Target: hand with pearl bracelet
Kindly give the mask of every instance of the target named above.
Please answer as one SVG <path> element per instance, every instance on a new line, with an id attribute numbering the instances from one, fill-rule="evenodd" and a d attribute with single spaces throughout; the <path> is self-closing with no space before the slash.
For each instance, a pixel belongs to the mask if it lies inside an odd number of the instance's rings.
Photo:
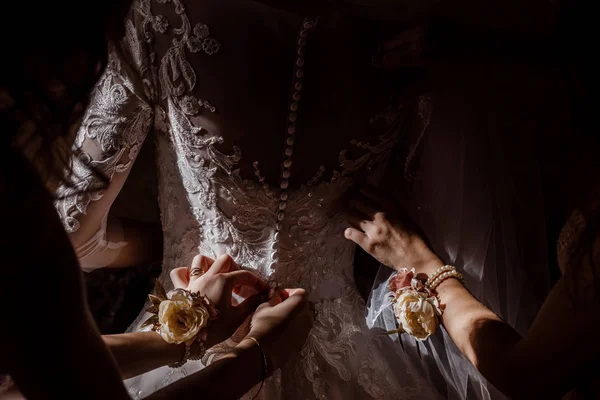
<path id="1" fill-rule="evenodd" d="M 391 304 L 397 323 L 397 329 L 391 330 L 387 334 L 406 333 L 421 341 L 427 339 L 437 331 L 445 306 L 436 291 L 441 284 L 453 278 L 461 282 L 463 278 L 454 266 L 445 265 L 429 248 L 421 237 L 409 228 L 408 219 L 401 219 L 393 203 L 372 189 L 362 189 L 361 196 L 353 198 L 350 202 L 351 208 L 347 215 L 347 220 L 351 226 L 344 233 L 346 238 L 356 243 L 381 263 L 396 270 L 396 274 L 391 277 L 387 285 L 390 290 Z"/>

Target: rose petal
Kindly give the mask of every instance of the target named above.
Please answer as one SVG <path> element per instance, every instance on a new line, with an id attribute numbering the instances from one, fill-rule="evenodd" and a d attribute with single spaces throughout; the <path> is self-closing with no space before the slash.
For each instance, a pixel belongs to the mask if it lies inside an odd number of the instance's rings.
<path id="1" fill-rule="evenodd" d="M 405 268 L 401 268 L 390 280 L 388 286 L 391 291 L 395 292 L 406 287 L 409 287 L 412 279 L 414 276 L 414 269 L 410 270 Z"/>
<path id="2" fill-rule="evenodd" d="M 434 333 L 439 323 L 437 317 L 435 302 L 437 299 L 428 297 L 426 293 L 417 291 L 413 289 L 409 289 L 403 291 L 396 296 L 394 304 L 394 313 L 399 324 L 402 329 L 417 339 L 421 341 L 426 339 Z"/>
<path id="3" fill-rule="evenodd" d="M 195 337 L 208 320 L 208 311 L 205 309 L 197 310 L 190 306 L 191 302 L 175 293 L 175 298 L 183 298 L 183 301 L 166 300 L 160 303 L 158 317 L 160 325 L 160 333 L 162 338 L 169 343 L 175 343 L 177 344 L 185 342 Z"/>

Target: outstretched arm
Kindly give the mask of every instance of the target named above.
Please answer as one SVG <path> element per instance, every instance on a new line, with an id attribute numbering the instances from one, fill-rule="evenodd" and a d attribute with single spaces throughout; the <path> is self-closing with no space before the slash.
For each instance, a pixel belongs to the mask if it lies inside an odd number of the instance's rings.
<path id="1" fill-rule="evenodd" d="M 442 283 L 438 289 L 441 302 L 446 305 L 442 321 L 450 336 L 461 350 L 482 374 L 499 389 L 512 398 L 519 399 L 560 397 L 575 387 L 581 380 L 586 381 L 586 365 L 590 366 L 600 355 L 600 347 L 592 338 L 600 327 L 600 321 L 597 310 L 599 304 L 597 300 L 576 304 L 572 295 L 567 291 L 563 277 L 551 291 L 526 336 L 522 337 L 496 315 L 477 301 L 458 281 L 451 279 Z"/>

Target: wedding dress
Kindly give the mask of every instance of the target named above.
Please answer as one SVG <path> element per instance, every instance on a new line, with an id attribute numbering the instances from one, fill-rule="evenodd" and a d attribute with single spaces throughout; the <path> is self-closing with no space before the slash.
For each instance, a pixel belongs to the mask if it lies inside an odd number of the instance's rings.
<path id="1" fill-rule="evenodd" d="M 446 397 L 469 386 L 480 391 L 474 398 L 489 396 L 486 384 L 446 337 L 435 343 L 435 359 L 417 351 L 420 345 L 406 337 L 403 345 L 367 326 L 365 305 L 356 288 L 353 277 L 354 245 L 342 237 L 346 225 L 341 208 L 352 187 L 365 183 L 378 184 L 391 173 L 399 187 L 406 181 L 403 175 L 411 166 L 429 163 L 411 161 L 397 172 L 394 160 L 413 129 L 418 133 L 412 149 L 440 167 L 443 144 L 427 134 L 435 98 L 422 97 L 415 113 L 411 107 L 393 107 L 384 112 L 387 101 L 377 89 L 382 85 L 373 69 L 369 52 L 372 39 L 369 23 L 341 12 L 310 20 L 251 1 L 207 1 L 185 4 L 180 0 L 136 0 L 127 21 L 124 42 L 111 50 L 108 66 L 96 88 L 75 142 L 74 186 L 61 188 L 57 209 L 70 235 L 86 238 L 86 244 L 77 249 L 85 268 L 103 266 L 97 254 L 116 254 L 125 245 L 116 223 L 108 220 L 108 210 L 120 190 L 143 143 L 152 130 L 156 143 L 160 209 L 164 236 L 163 269 L 159 279 L 170 289 L 169 271 L 189 264 L 196 253 L 213 257 L 228 253 L 243 267 L 258 272 L 274 286 L 306 288 L 319 313 L 302 354 L 266 382 L 259 398 L 322 399 L 404 398 L 431 399 Z M 519 263 L 490 266 L 479 256 L 474 264 L 457 265 L 469 276 L 468 284 L 482 285 L 474 294 L 491 298 L 508 319 L 518 314 L 524 278 L 501 274 L 519 274 Z M 204 367 L 200 361 L 191 361 L 179 369 L 161 368 L 125 381 L 132 396 L 138 399 Z M 436 176 L 440 169 L 430 170 L 423 190 L 435 191 L 437 184 L 446 183 L 444 193 L 451 192 L 452 182 Z M 136 331 L 147 315 L 142 311 L 129 330 Z M 449 214 L 438 202 L 432 218 Z M 508 278 L 502 282 L 489 279 L 488 270 Z M 516 248 L 502 248 L 511 256 L 519 253 Z M 512 191 L 498 202 L 512 201 Z M 471 254 L 469 245 L 459 255 Z M 489 243 L 489 252 L 501 244 Z M 505 285 L 487 293 L 496 283 Z M 478 189 L 464 186 L 462 193 Z M 466 160 L 459 151 L 456 160 Z M 109 177 L 108 185 L 99 175 Z M 487 230 L 491 221 L 482 221 Z M 461 377 L 453 383 L 454 373 Z"/>

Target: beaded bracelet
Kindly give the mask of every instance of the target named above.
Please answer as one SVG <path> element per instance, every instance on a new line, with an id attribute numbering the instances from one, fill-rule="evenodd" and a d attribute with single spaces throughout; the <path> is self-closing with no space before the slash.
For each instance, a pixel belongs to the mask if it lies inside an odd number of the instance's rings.
<path id="1" fill-rule="evenodd" d="M 444 281 L 451 278 L 454 278 L 458 280 L 462 283 L 464 282 L 463 275 L 458 272 L 454 266 L 449 265 L 445 265 L 441 267 L 430 276 L 425 283 L 425 286 L 433 291 Z"/>
<path id="2" fill-rule="evenodd" d="M 455 270 L 451 270 L 441 274 L 437 277 L 431 282 L 428 285 L 430 289 L 435 291 L 440 284 L 446 280 L 452 278 L 459 280 L 462 284 L 464 280 L 462 274 Z"/>
<path id="3" fill-rule="evenodd" d="M 434 273 L 429 276 L 424 285 L 428 285 L 440 275 L 445 272 L 453 270 L 455 270 L 455 268 L 449 265 L 444 265 L 436 270 Z"/>

